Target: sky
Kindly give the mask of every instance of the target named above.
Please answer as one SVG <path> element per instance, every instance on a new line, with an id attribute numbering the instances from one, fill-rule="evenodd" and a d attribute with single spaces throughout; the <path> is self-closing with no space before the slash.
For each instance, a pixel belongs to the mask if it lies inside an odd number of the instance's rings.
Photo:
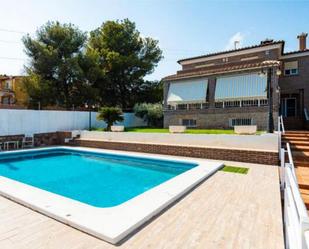
<path id="1" fill-rule="evenodd" d="M 286 41 L 285 51 L 293 51 L 298 49 L 297 35 L 302 32 L 309 32 L 309 1 L 217 1 L 195 0 L 81 0 L 0 0 L 1 13 L 0 30 L 0 74 L 15 75 L 25 74 L 24 66 L 27 62 L 21 38 L 27 34 L 34 36 L 37 29 L 48 21 L 59 21 L 63 23 L 73 23 L 82 30 L 88 32 L 98 27 L 105 21 L 128 18 L 135 23 L 142 36 L 149 37 L 159 40 L 159 45 L 163 52 L 164 59 L 162 59 L 152 74 L 146 77 L 150 80 L 159 80 L 163 77 L 174 73 L 181 68 L 176 60 L 209 53 L 221 51 L 234 48 L 234 40 L 239 42 L 238 47 L 254 45 L 267 38 Z"/>

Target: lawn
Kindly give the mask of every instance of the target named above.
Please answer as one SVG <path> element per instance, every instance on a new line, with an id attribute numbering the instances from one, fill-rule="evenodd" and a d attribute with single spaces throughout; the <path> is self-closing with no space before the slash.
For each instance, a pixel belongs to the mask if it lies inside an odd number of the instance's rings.
<path id="1" fill-rule="evenodd" d="M 246 174 L 248 173 L 249 168 L 239 167 L 231 166 L 227 166 L 225 165 L 220 171 L 233 173 Z"/>
<path id="2" fill-rule="evenodd" d="M 188 129 L 187 128 L 186 133 L 191 134 L 234 134 L 234 132 L 233 130 L 215 129 Z M 169 129 L 161 128 L 151 128 L 138 127 L 134 128 L 126 128 L 126 131 L 129 132 L 136 132 L 153 133 L 169 133 Z"/>
<path id="3" fill-rule="evenodd" d="M 233 129 L 187 129 L 185 133 L 190 134 L 235 134 Z M 169 133 L 169 129 L 167 128 L 160 128 L 140 127 L 136 127 L 128 128 L 128 127 L 124 129 L 127 132 L 134 132 L 153 133 Z M 98 131 L 104 131 L 104 129 L 102 128 L 94 128 L 91 130 Z M 257 131 L 256 135 L 257 134 L 260 134 L 264 132 L 262 131 Z"/>

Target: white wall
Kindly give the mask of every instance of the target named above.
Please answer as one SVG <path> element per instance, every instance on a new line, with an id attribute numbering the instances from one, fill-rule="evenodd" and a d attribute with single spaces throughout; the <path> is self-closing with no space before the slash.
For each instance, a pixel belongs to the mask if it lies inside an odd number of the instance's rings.
<path id="1" fill-rule="evenodd" d="M 89 125 L 89 112 L 71 111 L 49 111 L 27 110 L 22 110 L 0 109 L 0 135 L 30 134 L 37 133 L 72 130 L 77 129 L 88 129 Z M 119 124 L 123 124 L 127 127 L 146 126 L 143 120 L 139 118 L 135 117 L 134 113 L 124 113 L 124 121 Z M 91 119 L 92 127 L 104 127 L 107 125 L 102 121 L 97 121 L 96 118 L 97 113 L 92 111 Z"/>

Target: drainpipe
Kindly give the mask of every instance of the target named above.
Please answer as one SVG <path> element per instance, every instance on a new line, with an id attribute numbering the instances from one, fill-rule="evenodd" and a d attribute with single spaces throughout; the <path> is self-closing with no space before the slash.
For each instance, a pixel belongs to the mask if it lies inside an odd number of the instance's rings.
<path id="1" fill-rule="evenodd" d="M 272 133 L 274 132 L 274 128 L 273 111 L 273 101 L 272 90 L 271 81 L 273 69 L 272 68 L 268 68 L 267 71 L 267 82 L 268 90 L 269 108 L 268 126 L 268 133 Z"/>

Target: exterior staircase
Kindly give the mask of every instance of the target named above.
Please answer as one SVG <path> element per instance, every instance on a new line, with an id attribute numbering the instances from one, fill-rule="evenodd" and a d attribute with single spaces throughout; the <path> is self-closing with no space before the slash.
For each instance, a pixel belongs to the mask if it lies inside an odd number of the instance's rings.
<path id="1" fill-rule="evenodd" d="M 289 141 L 293 157 L 296 174 L 300 190 L 302 197 L 307 209 L 309 210 L 309 131 L 286 131 L 282 138 L 283 146 Z"/>

